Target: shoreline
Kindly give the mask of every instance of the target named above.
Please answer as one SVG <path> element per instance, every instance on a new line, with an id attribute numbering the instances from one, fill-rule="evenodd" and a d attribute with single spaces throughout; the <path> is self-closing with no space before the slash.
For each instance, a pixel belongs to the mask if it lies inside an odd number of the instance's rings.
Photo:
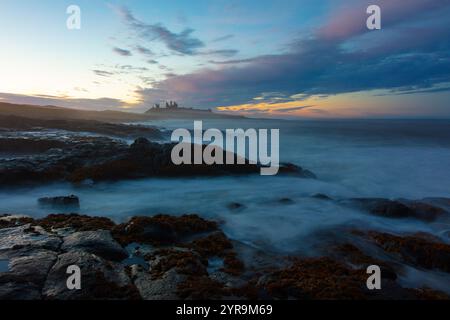
<path id="1" fill-rule="evenodd" d="M 217 222 L 205 220 L 196 215 L 172 216 L 134 217 L 125 223 L 117 224 L 106 218 L 73 215 L 51 215 L 37 220 L 25 217 L 6 216 L 0 218 L 0 261 L 8 261 L 9 271 L 0 273 L 0 298 L 26 300 L 54 299 L 59 300 L 88 299 L 164 300 L 183 299 L 193 300 L 250 299 L 311 299 L 315 300 L 354 299 L 358 300 L 401 299 L 450 299 L 445 293 L 427 288 L 404 288 L 398 284 L 398 266 L 389 262 L 370 257 L 356 246 L 349 243 L 334 244 L 331 248 L 333 255 L 310 257 L 292 257 L 275 256 L 229 239 L 221 230 Z M 427 248 L 429 261 L 435 265 L 447 268 L 445 261 L 450 258 L 450 247 L 424 235 L 413 237 L 399 237 L 374 231 L 366 233 L 353 230 L 353 234 L 368 239 L 390 254 L 408 248 L 417 258 L 416 263 L 421 264 L 422 249 L 411 251 L 412 245 Z M 376 261 L 382 268 L 382 291 L 372 291 L 365 288 L 365 268 Z M 74 263 L 81 268 L 83 286 L 81 290 L 68 290 L 65 285 L 67 276 L 66 268 Z M 402 257 L 408 261 L 409 254 Z M 328 290 L 331 285 L 337 290 Z"/>

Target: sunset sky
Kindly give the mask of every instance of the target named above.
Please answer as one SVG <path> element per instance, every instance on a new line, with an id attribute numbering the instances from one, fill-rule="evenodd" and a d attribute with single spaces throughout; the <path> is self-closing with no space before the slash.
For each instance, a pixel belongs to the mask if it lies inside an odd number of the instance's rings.
<path id="1" fill-rule="evenodd" d="M 322 0 L 280 0 L 276 1 L 258 0 L 224 1 L 220 0 L 162 1 L 105 1 L 3 0 L 0 4 L 0 37 L 2 45 L 0 52 L 0 101 L 101 110 L 108 109 L 141 112 L 162 100 L 176 100 L 182 106 L 232 112 L 261 117 L 377 117 L 450 118 L 450 0 Z M 382 30 L 369 31 L 366 27 L 366 7 L 376 3 L 382 8 Z M 67 30 L 66 25 L 66 8 L 73 3 L 81 8 L 81 30 Z"/>

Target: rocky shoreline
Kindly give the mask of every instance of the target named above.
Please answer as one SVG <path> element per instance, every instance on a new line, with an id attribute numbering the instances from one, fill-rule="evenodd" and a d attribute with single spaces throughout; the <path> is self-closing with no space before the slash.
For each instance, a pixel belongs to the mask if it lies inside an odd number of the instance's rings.
<path id="1" fill-rule="evenodd" d="M 450 273 L 450 246 L 431 235 L 421 234 L 401 236 L 374 231 L 348 230 L 348 234 L 353 240 L 342 243 L 333 243 L 327 249 L 330 254 L 314 257 L 282 256 L 266 252 L 230 239 L 223 233 L 218 222 L 205 220 L 196 215 L 173 216 L 159 215 L 148 217 L 133 217 L 127 223 L 117 224 L 105 217 L 93 217 L 74 214 L 56 214 L 39 219 L 22 216 L 4 216 L 0 218 L 0 260 L 5 268 L 0 270 L 0 299 L 38 300 L 107 299 L 142 299 L 146 300 L 199 299 L 427 299 L 449 299 L 448 294 L 427 288 L 404 288 L 398 282 L 398 276 L 402 271 L 402 264 L 429 270 L 436 269 L 446 273 Z M 376 263 L 382 268 L 382 290 L 369 291 L 366 286 L 366 267 Z M 69 290 L 66 285 L 67 275 L 66 270 L 69 265 L 80 266 L 82 277 L 82 290 Z M 385 258 L 373 257 L 364 252 L 358 241 L 367 242 L 382 251 Z"/>

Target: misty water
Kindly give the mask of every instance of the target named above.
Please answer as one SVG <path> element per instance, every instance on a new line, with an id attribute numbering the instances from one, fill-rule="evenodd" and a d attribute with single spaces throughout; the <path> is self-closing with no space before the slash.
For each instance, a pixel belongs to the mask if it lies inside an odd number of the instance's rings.
<path id="1" fill-rule="evenodd" d="M 37 199 L 42 197 L 75 194 L 80 197 L 80 213 L 107 216 L 118 222 L 125 221 L 131 216 L 163 213 L 176 215 L 196 213 L 204 217 L 220 221 L 222 229 L 231 238 L 265 250 L 287 254 L 315 254 L 326 234 L 332 231 L 338 234 L 341 228 L 373 229 L 397 233 L 428 232 L 449 243 L 450 221 L 444 220 L 431 223 L 410 219 L 393 219 L 378 217 L 328 201 L 310 197 L 321 192 L 337 200 L 353 197 L 372 197 L 421 199 L 427 197 L 450 197 L 450 121 L 426 120 L 290 121 L 241 119 L 232 121 L 222 120 L 204 121 L 204 128 L 280 128 L 280 161 L 294 163 L 312 171 L 318 176 L 317 180 L 286 176 L 235 176 L 214 178 L 148 179 L 110 183 L 86 184 L 79 186 L 62 183 L 42 186 L 0 190 L 0 213 L 11 213 L 44 216 L 55 211 L 38 207 Z M 405 284 L 418 283 L 446 289 L 438 284 L 448 282 L 448 276 L 435 272 L 424 272 L 414 269 L 407 269 L 402 277 Z M 146 124 L 171 130 L 177 128 L 193 128 L 193 121 L 155 121 Z M 239 203 L 245 206 L 238 210 L 229 210 L 229 203 Z M 293 199 L 292 203 L 280 203 L 283 198 Z"/>

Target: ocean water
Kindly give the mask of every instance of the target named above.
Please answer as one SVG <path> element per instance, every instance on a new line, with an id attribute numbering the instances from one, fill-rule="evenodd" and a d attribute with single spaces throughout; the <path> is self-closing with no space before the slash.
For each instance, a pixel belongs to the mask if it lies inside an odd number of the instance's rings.
<path id="1" fill-rule="evenodd" d="M 415 221 L 378 218 L 331 202 L 310 197 L 320 192 L 336 199 L 355 197 L 375 197 L 421 199 L 427 197 L 450 197 L 450 121 L 414 120 L 302 121 L 256 120 L 242 119 L 238 120 L 212 120 L 203 122 L 204 128 L 255 128 L 280 129 L 280 161 L 294 163 L 312 171 L 318 176 L 317 180 L 283 176 L 261 176 L 257 175 L 236 177 L 165 179 L 148 179 L 78 186 L 62 183 L 36 187 L 0 189 L 0 213 L 17 213 L 39 216 L 48 214 L 51 210 L 39 207 L 36 201 L 39 197 L 74 194 L 79 195 L 81 202 L 80 212 L 93 215 L 104 215 L 119 221 L 123 221 L 134 215 L 151 215 L 159 213 L 175 214 L 196 213 L 206 217 L 220 220 L 228 234 L 235 239 L 274 250 L 289 251 L 300 250 L 304 245 L 297 241 L 321 230 L 350 223 L 396 231 L 427 231 L 439 236 L 450 230 L 450 226 L 443 224 L 431 224 Z M 170 120 L 147 123 L 170 131 L 176 128 L 193 128 L 193 121 Z M 228 205 L 235 202 L 243 204 L 244 208 L 234 211 L 229 209 Z M 293 203 L 283 204 L 278 201 L 283 198 L 291 198 Z"/>
<path id="2" fill-rule="evenodd" d="M 450 220 L 427 223 L 412 219 L 391 219 L 378 217 L 328 201 L 312 198 L 313 194 L 322 193 L 336 199 L 343 199 L 351 197 L 375 197 L 421 199 L 427 197 L 450 197 L 450 121 L 435 120 L 288 121 L 239 119 L 203 121 L 204 128 L 255 128 L 280 129 L 280 161 L 294 163 L 312 171 L 318 176 L 317 180 L 286 176 L 236 176 L 212 178 L 148 179 L 78 186 L 62 183 L 41 186 L 0 189 L 0 213 L 13 213 L 40 216 L 60 212 L 39 207 L 37 201 L 39 197 L 75 194 L 80 197 L 81 205 L 79 212 L 85 214 L 107 216 L 119 222 L 136 215 L 152 215 L 160 213 L 177 215 L 195 213 L 207 218 L 218 220 L 229 237 L 261 249 L 286 254 L 314 254 L 323 239 L 323 234 L 341 228 L 374 229 L 398 233 L 429 232 L 449 243 Z M 172 120 L 146 123 L 163 128 L 169 132 L 176 128 L 193 128 L 193 122 Z M 229 209 L 229 203 L 239 203 L 245 206 L 237 211 Z M 431 279 L 430 277 L 420 276 L 414 271 L 414 279 Z M 291 198 L 293 203 L 280 203 L 283 198 Z"/>

